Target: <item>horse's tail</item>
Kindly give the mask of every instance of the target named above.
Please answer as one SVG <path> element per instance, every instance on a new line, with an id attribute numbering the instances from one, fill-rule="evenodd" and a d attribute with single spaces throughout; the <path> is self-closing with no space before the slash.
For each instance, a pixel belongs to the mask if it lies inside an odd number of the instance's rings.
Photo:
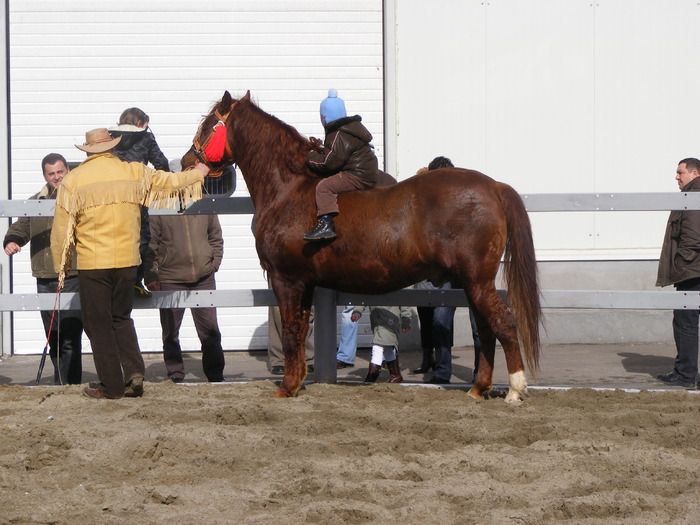
<path id="1" fill-rule="evenodd" d="M 541 308 L 537 265 L 530 221 L 522 199 L 512 187 L 503 183 L 496 183 L 503 205 L 503 210 L 506 216 L 507 238 L 504 255 L 504 271 L 507 288 L 508 302 L 516 318 L 519 336 L 529 369 L 533 373 L 539 369 L 540 338 L 539 330 L 542 313 Z"/>

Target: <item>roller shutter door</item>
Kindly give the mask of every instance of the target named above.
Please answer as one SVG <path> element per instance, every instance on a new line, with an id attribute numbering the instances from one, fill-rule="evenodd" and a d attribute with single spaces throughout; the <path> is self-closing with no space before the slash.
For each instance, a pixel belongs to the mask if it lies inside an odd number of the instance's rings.
<path id="1" fill-rule="evenodd" d="M 360 114 L 375 138 L 374 143 L 382 163 L 384 143 L 383 122 L 382 4 L 381 0 L 305 2 L 212 0 L 204 3 L 167 0 L 104 2 L 50 0 L 9 2 L 10 30 L 11 146 L 12 164 L 11 183 L 12 199 L 26 199 L 42 187 L 41 160 L 48 152 L 60 152 L 70 161 L 81 161 L 85 155 L 73 146 L 83 142 L 85 130 L 113 125 L 126 107 L 138 106 L 151 116 L 150 125 L 168 159 L 180 158 L 188 148 L 201 118 L 226 89 L 237 97 L 249 90 L 259 106 L 297 128 L 304 135 L 323 136 L 317 106 L 330 87 L 337 88 L 350 113 Z M 267 287 L 254 248 L 249 215 L 222 215 L 221 220 L 225 236 L 225 260 L 217 276 L 219 289 L 246 289 Z M 218 310 L 226 350 L 267 348 L 267 308 L 232 308 Z M 14 351 L 18 354 L 40 353 L 44 343 L 39 313 L 14 313 Z M 135 310 L 134 318 L 143 352 L 161 350 L 159 318 L 155 310 Z M 35 293 L 27 248 L 13 258 L 13 293 Z M 200 349 L 190 316 L 186 314 L 181 335 L 183 349 Z M 245 184 L 239 174 L 236 195 L 246 195 Z"/>

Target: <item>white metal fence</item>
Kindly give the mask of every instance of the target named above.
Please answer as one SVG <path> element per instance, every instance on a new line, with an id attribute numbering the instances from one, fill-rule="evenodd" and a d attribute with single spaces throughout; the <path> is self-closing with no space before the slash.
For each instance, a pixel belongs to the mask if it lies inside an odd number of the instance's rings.
<path id="1" fill-rule="evenodd" d="M 336 379 L 335 357 L 336 333 L 336 306 L 349 304 L 431 306 L 467 306 L 466 298 L 461 290 L 402 290 L 382 295 L 361 295 L 318 289 L 315 295 L 316 381 L 333 383 Z M 700 210 L 700 192 L 694 193 L 647 193 L 543 194 L 521 195 L 529 213 L 538 212 Z M 684 309 L 700 309 L 700 292 L 605 290 L 542 290 L 542 308 L 661 310 Z M 200 307 L 238 307 L 269 306 L 277 304 L 273 292 L 267 289 L 223 290 L 188 292 L 154 292 L 152 298 L 135 303 L 135 308 Z M 189 214 L 252 214 L 254 210 L 249 197 L 208 197 L 194 204 L 183 212 Z M 53 308 L 55 297 L 51 294 L 14 294 L 2 293 L 0 297 L 0 312 L 49 310 Z M 0 217 L 24 217 L 53 215 L 53 201 L 28 200 L 24 201 L 0 201 Z M 77 294 L 62 294 L 58 309 L 79 308 L 79 299 Z M 170 210 L 151 210 L 152 214 L 175 214 Z"/>

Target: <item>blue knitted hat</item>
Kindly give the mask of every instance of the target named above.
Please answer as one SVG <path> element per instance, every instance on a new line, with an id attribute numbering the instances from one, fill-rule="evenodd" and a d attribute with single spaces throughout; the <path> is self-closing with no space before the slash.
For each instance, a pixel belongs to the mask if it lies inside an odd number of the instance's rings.
<path id="1" fill-rule="evenodd" d="M 344 101 L 338 97 L 337 90 L 332 88 L 328 91 L 328 97 L 323 100 L 320 105 L 320 115 L 322 124 L 325 126 L 336 120 L 347 116 Z"/>

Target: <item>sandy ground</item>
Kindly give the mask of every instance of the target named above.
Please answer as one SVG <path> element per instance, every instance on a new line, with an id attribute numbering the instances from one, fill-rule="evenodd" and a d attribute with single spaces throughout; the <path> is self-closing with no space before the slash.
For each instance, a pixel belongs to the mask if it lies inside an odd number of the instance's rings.
<path id="1" fill-rule="evenodd" d="M 215 385 L 198 382 L 183 386 L 151 380 L 142 399 L 95 400 L 84 397 L 80 386 L 18 386 L 10 359 L 0 363 L 0 465 L 0 524 L 322 523 L 557 524 L 627 524 L 696 523 L 700 517 L 700 394 L 685 391 L 559 390 L 533 389 L 522 407 L 505 405 L 501 389 L 490 400 L 474 401 L 464 390 L 352 382 L 366 369 L 351 369 L 341 385 L 308 384 L 296 399 L 274 399 L 275 383 L 270 379 Z M 608 367 L 608 381 L 641 380 L 640 357 L 666 368 L 669 357 L 654 349 L 623 349 L 598 360 L 618 362 L 619 370 Z M 248 375 L 265 374 L 260 358 L 227 358 L 227 367 L 256 366 Z M 163 366 L 155 357 L 147 361 L 152 375 Z M 26 373 L 36 375 L 35 358 Z M 195 359 L 188 365 L 193 373 L 198 372 Z M 574 365 L 562 362 L 563 372 Z"/>

